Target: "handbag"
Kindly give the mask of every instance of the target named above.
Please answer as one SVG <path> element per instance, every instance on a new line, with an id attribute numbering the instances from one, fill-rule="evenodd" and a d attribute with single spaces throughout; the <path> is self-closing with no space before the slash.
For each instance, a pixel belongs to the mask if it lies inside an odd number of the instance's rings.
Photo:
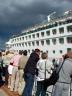
<path id="1" fill-rule="evenodd" d="M 47 89 L 48 86 L 55 85 L 59 78 L 59 73 L 64 63 L 64 60 L 60 67 L 59 67 L 58 71 L 56 69 L 52 72 L 52 74 L 51 74 L 50 78 L 47 79 L 45 78 L 45 80 L 44 80 L 44 88 Z M 45 72 L 45 77 L 46 77 L 46 72 Z M 45 69 L 46 69 L 46 66 L 45 66 Z M 45 70 L 46 71 L 46 70 Z"/>
<path id="2" fill-rule="evenodd" d="M 13 63 L 10 63 L 8 66 L 8 72 L 11 76 L 13 68 Z"/>

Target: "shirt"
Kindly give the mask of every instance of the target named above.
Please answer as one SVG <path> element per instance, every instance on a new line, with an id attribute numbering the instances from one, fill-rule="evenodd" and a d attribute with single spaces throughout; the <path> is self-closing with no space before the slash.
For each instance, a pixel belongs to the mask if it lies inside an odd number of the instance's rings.
<path id="1" fill-rule="evenodd" d="M 47 59 L 40 59 L 37 64 L 38 72 L 38 74 L 37 81 L 41 81 L 45 79 L 46 78 L 48 78 L 50 77 L 52 72 L 51 68 L 53 68 L 53 65 L 51 61 Z M 45 70 L 46 72 L 46 77 L 45 76 Z M 45 66 L 46 66 L 46 67 L 45 68 Z"/>
<path id="2" fill-rule="evenodd" d="M 20 69 L 24 69 L 26 64 L 28 60 L 28 58 L 29 57 L 22 55 L 20 59 L 19 60 L 19 64 L 18 64 Z"/>
<path id="3" fill-rule="evenodd" d="M 22 55 L 17 54 L 11 59 L 10 63 L 13 63 L 13 67 L 14 66 L 18 67 L 19 60 L 21 56 Z"/>

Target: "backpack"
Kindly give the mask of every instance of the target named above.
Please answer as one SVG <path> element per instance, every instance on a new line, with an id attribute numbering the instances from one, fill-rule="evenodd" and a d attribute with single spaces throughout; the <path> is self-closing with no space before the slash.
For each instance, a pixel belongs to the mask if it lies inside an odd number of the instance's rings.
<path id="1" fill-rule="evenodd" d="M 58 80 L 59 78 L 59 74 L 55 71 L 57 70 L 54 70 L 50 77 L 50 78 L 44 80 L 44 87 L 46 90 L 48 86 L 55 85 L 55 84 Z"/>
<path id="2" fill-rule="evenodd" d="M 57 72 L 56 68 L 52 73 L 50 77 L 50 78 L 44 80 L 44 89 L 46 90 L 48 86 L 55 85 L 59 78 L 59 73 L 64 63 L 64 60 Z"/>

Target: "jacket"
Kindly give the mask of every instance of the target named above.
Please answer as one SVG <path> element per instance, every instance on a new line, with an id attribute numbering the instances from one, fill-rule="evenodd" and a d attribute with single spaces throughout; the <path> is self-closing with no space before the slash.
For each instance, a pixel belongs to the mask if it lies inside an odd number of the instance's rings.
<path id="1" fill-rule="evenodd" d="M 37 64 L 38 74 L 37 81 L 41 81 L 45 79 L 50 77 L 52 72 L 51 68 L 53 68 L 53 65 L 51 61 L 47 59 L 40 59 Z M 46 73 L 45 74 L 45 72 L 46 72 Z"/>
<path id="2" fill-rule="evenodd" d="M 32 53 L 31 54 L 28 60 L 24 69 L 24 74 L 27 73 L 32 73 L 30 74 L 35 75 L 36 71 L 36 66 L 39 59 L 39 55 L 34 52 Z"/>

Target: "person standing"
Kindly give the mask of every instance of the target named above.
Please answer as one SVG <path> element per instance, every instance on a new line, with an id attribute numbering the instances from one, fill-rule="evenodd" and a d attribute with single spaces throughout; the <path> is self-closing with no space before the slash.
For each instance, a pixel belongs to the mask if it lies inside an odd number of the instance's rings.
<path id="1" fill-rule="evenodd" d="M 24 71 L 22 70 L 24 69 L 27 62 L 28 61 L 27 50 L 25 50 L 24 49 L 23 54 L 19 60 L 18 68 L 19 76 L 19 84 L 18 91 L 19 95 L 23 95 L 22 94 L 25 84 L 25 82 L 23 78 Z"/>
<path id="2" fill-rule="evenodd" d="M 8 67 L 10 63 L 10 61 L 12 57 L 10 53 L 10 51 L 6 51 L 6 53 L 4 57 L 3 58 L 3 65 L 5 78 L 5 85 L 8 85 L 8 80 L 9 76 L 8 71 Z"/>
<path id="3" fill-rule="evenodd" d="M 24 77 L 25 83 L 25 87 L 23 91 L 22 96 L 32 96 L 32 90 L 34 82 L 34 77 L 36 73 L 36 66 L 39 59 L 40 54 L 40 50 L 39 49 L 35 49 L 35 51 L 31 53 L 31 54 L 28 60 L 24 69 Z"/>
<path id="4" fill-rule="evenodd" d="M 11 86 L 11 79 L 13 66 L 12 64 L 14 63 L 9 63 L 8 68 L 8 76 L 9 74 L 8 79 L 8 88 L 12 87 Z M 10 52 L 10 58 L 11 56 L 10 62 L 11 60 L 14 55 L 14 53 L 12 52 Z"/>
<path id="5" fill-rule="evenodd" d="M 14 63 L 12 64 L 13 66 L 11 78 L 11 84 L 10 91 L 14 91 L 17 92 L 18 90 L 19 77 L 18 68 L 19 59 L 21 58 L 22 52 L 23 51 L 19 51 L 19 53 L 15 54 L 11 60 L 10 63 Z"/>
<path id="6" fill-rule="evenodd" d="M 46 79 L 50 77 L 52 72 L 51 68 L 52 69 L 53 68 L 53 64 L 52 63 L 48 58 L 48 56 L 46 52 L 43 52 L 41 56 L 41 58 L 38 62 L 37 65 L 38 72 L 37 81 L 37 87 L 36 96 L 45 96 L 46 95 L 46 91 L 44 87 L 44 79 Z M 47 88 L 46 87 L 46 89 L 47 89 Z"/>
<path id="7" fill-rule="evenodd" d="M 69 54 L 65 54 L 67 55 L 63 58 L 65 59 L 62 67 L 59 73 L 59 77 L 58 81 L 55 85 L 53 91 L 52 96 L 69 96 L 69 89 L 71 80 L 72 72 L 72 52 L 67 53 Z"/>

